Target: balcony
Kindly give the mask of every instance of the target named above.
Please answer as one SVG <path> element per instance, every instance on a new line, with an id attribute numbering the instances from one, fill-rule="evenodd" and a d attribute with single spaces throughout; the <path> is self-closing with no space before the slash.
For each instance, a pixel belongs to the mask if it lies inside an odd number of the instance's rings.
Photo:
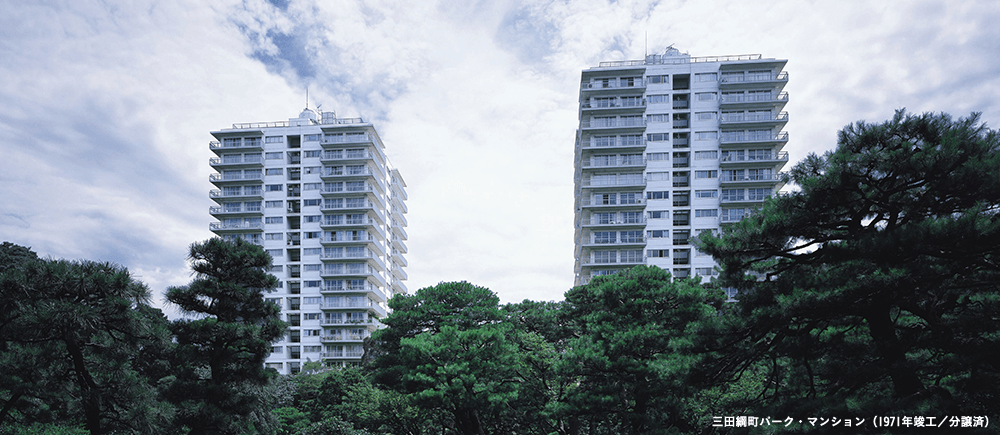
<path id="1" fill-rule="evenodd" d="M 237 203 L 235 205 L 225 206 L 214 206 L 210 207 L 209 212 L 212 215 L 230 215 L 253 214 L 262 214 L 262 208 L 258 206 L 253 206 L 247 207 Z"/>
<path id="2" fill-rule="evenodd" d="M 580 108 L 587 110 L 616 109 L 643 109 L 646 107 L 646 103 L 645 99 L 637 101 L 626 100 L 626 101 L 617 100 L 613 101 L 606 101 L 604 100 L 592 102 L 588 101 L 581 103 Z"/>
<path id="3" fill-rule="evenodd" d="M 334 161 L 338 162 L 342 161 L 359 160 L 369 160 L 376 159 L 377 155 L 367 150 L 345 150 L 339 149 L 337 150 L 325 150 L 320 157 L 321 161 Z"/>
<path id="4" fill-rule="evenodd" d="M 584 220 L 581 225 L 586 227 L 589 226 L 597 227 L 612 226 L 644 226 L 646 223 L 645 217 L 641 217 L 634 219 L 615 219 L 603 220 L 595 216 L 589 219 Z"/>
<path id="5" fill-rule="evenodd" d="M 217 222 L 213 223 L 210 223 L 210 231 L 245 231 L 250 230 L 259 231 L 263 231 L 263 223 L 249 223 L 245 222 L 241 223 L 228 223 Z"/>
<path id="6" fill-rule="evenodd" d="M 758 85 L 764 83 L 771 83 L 783 85 L 788 82 L 788 72 L 783 71 L 775 75 L 771 72 L 761 73 L 745 73 L 741 74 L 727 73 L 723 73 L 720 77 L 719 82 L 720 88 L 727 89 L 737 89 L 750 86 L 741 86 L 744 85 Z"/>
<path id="7" fill-rule="evenodd" d="M 764 126 L 780 125 L 788 122 L 788 112 L 781 112 L 776 114 L 772 113 L 760 114 L 730 113 L 725 113 L 720 116 L 720 124 L 726 128 Z"/>
<path id="8" fill-rule="evenodd" d="M 323 343 L 352 342 L 362 342 L 371 335 L 366 329 L 365 333 L 350 333 L 345 330 L 339 330 L 340 334 L 330 334 L 328 330 L 328 335 L 321 336 L 320 341 Z"/>
<path id="9" fill-rule="evenodd" d="M 601 159 L 587 159 L 582 162 L 582 168 L 619 168 L 642 167 L 646 166 L 645 160 L 640 157 L 636 158 L 623 158 L 619 157 L 612 161 Z"/>
<path id="10" fill-rule="evenodd" d="M 643 187 L 646 185 L 646 181 L 639 173 L 639 177 L 627 177 L 619 176 L 612 180 L 587 178 L 582 181 L 582 186 L 591 188 L 610 187 Z"/>
<path id="11" fill-rule="evenodd" d="M 331 294 L 335 295 L 344 294 L 352 294 L 367 293 L 373 296 L 378 300 L 383 301 L 387 300 L 385 293 L 379 288 L 371 283 L 366 281 L 364 285 L 357 286 L 355 285 L 350 285 L 323 287 L 320 289 L 320 293 L 326 295 Z"/>
<path id="12" fill-rule="evenodd" d="M 620 138 L 615 138 L 611 140 L 592 141 L 588 139 L 581 143 L 581 149 L 591 149 L 610 150 L 626 148 L 644 148 L 646 145 L 645 140 L 641 138 L 634 140 L 623 140 Z"/>
<path id="13" fill-rule="evenodd" d="M 637 199 L 632 202 L 623 202 L 617 201 L 613 203 L 595 200 L 589 197 L 581 200 L 581 206 L 589 208 L 641 208 L 645 206 L 643 199 Z"/>
<path id="14" fill-rule="evenodd" d="M 244 150 L 263 151 L 263 141 L 259 138 L 227 138 L 222 141 L 210 141 L 209 146 L 212 151 L 226 150 Z"/>
<path id="15" fill-rule="evenodd" d="M 376 314 L 380 317 L 384 317 L 386 314 L 386 309 L 370 301 L 366 303 L 351 303 L 347 302 L 339 303 L 322 303 L 320 309 L 329 311 L 357 309 L 364 309 L 372 313 Z"/>
<path id="16" fill-rule="evenodd" d="M 348 319 L 324 318 L 320 322 L 320 326 L 354 326 L 365 327 L 370 330 L 378 327 L 381 323 L 376 318 L 356 319 L 352 318 Z"/>
<path id="17" fill-rule="evenodd" d="M 596 81 L 581 84 L 581 90 L 584 91 L 603 90 L 614 89 L 645 89 L 645 85 L 644 80 L 635 80 L 630 83 L 626 81 L 623 83 L 617 79 L 606 81 Z"/>
<path id="18" fill-rule="evenodd" d="M 625 247 L 633 245 L 645 245 L 646 241 L 645 238 L 640 236 L 640 237 L 610 240 L 591 240 L 583 244 L 584 247 L 592 248 L 613 247 Z"/>
<path id="19" fill-rule="evenodd" d="M 339 253 L 324 253 L 319 257 L 324 261 L 349 260 L 357 260 L 361 259 L 366 260 L 369 266 L 373 267 L 378 271 L 382 271 L 386 270 L 385 264 L 381 258 L 373 253 L 369 251 L 367 252 L 355 254 L 343 252 Z"/>
<path id="20" fill-rule="evenodd" d="M 586 266 L 617 266 L 615 265 L 630 266 L 644 264 L 644 258 L 628 258 L 624 259 L 588 259 L 581 261 L 581 265 Z"/>
<path id="21" fill-rule="evenodd" d="M 753 184 L 755 183 L 772 184 L 778 183 L 782 181 L 782 173 L 763 174 L 753 175 L 732 175 L 724 172 L 720 174 L 720 184 Z"/>
<path id="22" fill-rule="evenodd" d="M 260 187 L 258 186 L 244 186 L 244 188 L 239 190 L 238 192 L 229 190 L 225 191 L 216 189 L 211 190 L 209 193 L 210 198 L 217 200 L 225 198 L 228 199 L 263 199 L 263 190 L 259 188 L 253 189 L 248 189 L 248 187 Z"/>
<path id="23" fill-rule="evenodd" d="M 742 132 L 724 132 L 720 137 L 720 144 L 756 144 L 763 143 L 786 142 L 788 141 L 788 132 L 757 134 L 750 134 Z"/>
<path id="24" fill-rule="evenodd" d="M 209 181 L 214 184 L 233 182 L 263 182 L 263 173 L 239 174 L 217 174 L 210 174 Z"/>
<path id="25" fill-rule="evenodd" d="M 769 93 L 756 95 L 758 94 L 722 95 L 720 102 L 720 106 L 724 109 L 735 108 L 745 108 L 782 106 L 788 102 L 788 94 L 783 92 L 775 96 Z"/>
<path id="26" fill-rule="evenodd" d="M 775 164 L 788 162 L 788 152 L 781 152 L 762 155 L 758 155 L 724 154 L 720 159 L 720 165 L 725 165 L 730 166 L 734 164 L 748 164 L 773 163 Z"/>
<path id="27" fill-rule="evenodd" d="M 638 119 L 636 120 L 589 120 L 581 121 L 581 129 L 604 129 L 627 128 L 645 128 L 645 119 Z"/>
<path id="28" fill-rule="evenodd" d="M 217 157 L 208 159 L 210 166 L 217 167 L 226 167 L 233 166 L 231 167 L 246 166 L 262 166 L 264 162 L 260 154 L 251 154 L 249 155 L 244 155 L 228 156 L 224 158 Z"/>
<path id="29" fill-rule="evenodd" d="M 373 143 L 375 140 L 374 136 L 367 133 L 356 133 L 352 134 L 325 134 L 321 140 L 321 144 L 339 144 L 362 143 Z"/>

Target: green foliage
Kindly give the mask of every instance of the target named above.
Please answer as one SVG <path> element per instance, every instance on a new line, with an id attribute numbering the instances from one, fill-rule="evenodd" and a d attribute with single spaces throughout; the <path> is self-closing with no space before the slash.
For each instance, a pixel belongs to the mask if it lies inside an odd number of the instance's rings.
<path id="1" fill-rule="evenodd" d="M 656 267 L 639 266 L 620 274 L 598 278 L 586 285 L 575 288 L 566 293 L 567 308 L 564 314 L 573 324 L 576 336 L 571 339 L 558 365 L 561 375 L 577 380 L 575 388 L 569 389 L 562 405 L 562 412 L 598 421 L 598 425 L 614 433 L 659 433 L 675 427 L 688 432 L 694 429 L 690 420 L 701 416 L 690 416 L 685 399 L 695 394 L 688 381 L 690 370 L 700 360 L 693 348 L 693 337 L 703 322 L 711 321 L 717 312 L 714 306 L 722 303 L 721 292 L 708 290 L 693 280 L 673 280 L 669 273 Z"/>
<path id="2" fill-rule="evenodd" d="M 177 422 L 194 433 L 251 433 L 263 430 L 273 424 L 269 410 L 273 404 L 267 388 L 275 373 L 264 368 L 264 361 L 269 354 L 271 344 L 283 335 L 286 325 L 279 319 L 280 307 L 263 300 L 263 293 L 277 286 L 277 279 L 266 272 L 271 264 L 271 258 L 260 247 L 241 240 L 229 242 L 214 238 L 191 246 L 190 258 L 196 277 L 189 286 L 168 288 L 166 299 L 198 318 L 177 320 L 170 325 L 178 343 L 175 355 L 176 376 L 168 389 L 168 395 L 178 408 Z"/>
<path id="3" fill-rule="evenodd" d="M 498 297 L 487 289 L 462 282 L 446 283 L 421 289 L 411 296 L 399 295 L 390 300 L 389 305 L 395 311 L 382 322 L 389 327 L 374 334 L 372 340 L 378 353 L 374 363 L 377 382 L 408 395 L 415 405 L 429 411 L 442 411 L 451 414 L 456 431 L 465 434 L 479 434 L 491 428 L 502 427 L 511 421 L 503 417 L 508 403 L 517 398 L 519 393 L 521 359 L 511 325 L 504 323 Z"/>
<path id="4" fill-rule="evenodd" d="M 0 424 L 11 423 L 10 427 L 51 429 L 61 427 L 64 422 L 82 422 L 88 432 L 127 431 L 154 433 L 162 431 L 171 413 L 170 407 L 161 402 L 151 379 L 153 363 L 143 358 L 149 351 L 166 346 L 169 341 L 161 312 L 147 305 L 148 289 L 129 275 L 128 271 L 117 265 L 85 261 L 41 260 L 25 248 L 5 243 L 0 252 L 0 300 L 5 300 L 5 318 L 0 327 L 0 390 L 4 393 Z"/>
<path id="5" fill-rule="evenodd" d="M 980 124 L 977 114 L 956 121 L 945 115 L 911 115 L 899 110 L 893 119 L 882 124 L 854 123 L 840 132 L 837 149 L 823 156 L 812 155 L 791 169 L 790 178 L 802 190 L 767 201 L 762 211 L 728 228 L 719 239 L 705 234 L 697 242 L 723 264 L 725 283 L 741 288 L 739 312 L 714 348 L 730 350 L 718 356 L 713 375 L 718 381 L 749 370 L 766 369 L 767 382 L 760 392 L 762 409 L 797 415 L 901 412 L 986 413 L 997 396 L 998 368 L 989 355 L 1000 354 L 1000 341 L 995 333 L 1000 327 L 1000 176 L 1000 137 Z M 765 278 L 760 281 L 744 275 L 750 270 Z"/>

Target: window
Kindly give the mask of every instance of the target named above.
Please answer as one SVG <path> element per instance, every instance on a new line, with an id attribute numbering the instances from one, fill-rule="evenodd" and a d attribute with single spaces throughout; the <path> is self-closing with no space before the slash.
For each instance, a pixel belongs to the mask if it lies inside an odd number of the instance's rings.
<path id="1" fill-rule="evenodd" d="M 643 254 L 642 250 L 625 250 L 620 252 L 620 262 L 634 263 L 643 262 Z"/>
<path id="2" fill-rule="evenodd" d="M 265 143 L 282 143 L 283 141 L 283 137 L 281 136 L 267 136 L 265 139 Z"/>
<path id="3" fill-rule="evenodd" d="M 622 146 L 630 146 L 643 145 L 642 134 L 637 134 L 635 135 L 624 135 L 620 136 L 620 142 Z"/>
<path id="4" fill-rule="evenodd" d="M 667 103 L 671 102 L 669 95 L 665 94 L 656 94 L 652 95 L 647 95 L 647 103 L 650 104 L 663 103 Z"/>
<path id="5" fill-rule="evenodd" d="M 718 171 L 714 170 L 703 170 L 699 171 L 695 171 L 695 179 L 701 179 L 718 178 Z"/>
<path id="6" fill-rule="evenodd" d="M 321 248 L 304 248 L 302 252 L 302 255 L 306 256 L 313 255 L 319 255 L 321 252 Z M 310 267 L 315 266 L 319 266 L 317 265 L 306 265 L 305 268 L 306 271 L 311 271 Z M 315 270 L 319 270 L 318 268 Z"/>
<path id="7" fill-rule="evenodd" d="M 624 205 L 635 204 L 641 204 L 641 198 L 642 194 L 634 192 L 632 193 L 624 193 L 620 194 L 619 203 Z"/>
<path id="8" fill-rule="evenodd" d="M 722 209 L 722 221 L 727 222 L 732 222 L 741 220 L 746 214 L 746 210 L 741 208 L 734 208 L 732 209 Z"/>
<path id="9" fill-rule="evenodd" d="M 763 200 L 771 196 L 771 189 L 765 188 L 752 188 L 747 190 L 747 196 L 748 200 L 758 201 Z"/>
<path id="10" fill-rule="evenodd" d="M 620 231 L 619 238 L 620 242 L 625 243 L 638 243 L 643 241 L 642 236 L 642 232 L 638 230 L 631 231 Z"/>
<path id="11" fill-rule="evenodd" d="M 622 223 L 630 224 L 631 223 L 642 223 L 642 212 L 622 212 L 621 217 Z"/>
<path id="12" fill-rule="evenodd" d="M 281 168 L 268 168 L 270 169 L 266 169 L 265 175 L 283 175 L 283 169 Z"/>
<path id="13" fill-rule="evenodd" d="M 312 166 L 310 167 L 304 167 L 303 169 L 303 173 L 306 174 L 319 174 L 321 171 L 322 167 L 318 166 Z"/>
<path id="14" fill-rule="evenodd" d="M 303 346 L 303 353 L 318 353 L 322 351 L 322 346 Z M 318 331 L 317 329 L 317 334 L 315 335 L 318 335 Z M 308 331 L 306 332 L 310 332 L 312 331 Z"/>
<path id="15" fill-rule="evenodd" d="M 669 250 L 665 249 L 660 249 L 662 250 L 647 250 L 646 253 L 647 257 L 654 258 L 665 258 L 669 257 Z"/>
<path id="16" fill-rule="evenodd" d="M 623 107 L 642 107 L 642 96 L 624 96 L 620 98 L 622 108 Z"/>
<path id="17" fill-rule="evenodd" d="M 716 198 L 718 194 L 718 190 L 696 190 L 695 193 L 695 198 Z"/>
<path id="18" fill-rule="evenodd" d="M 722 192 L 722 197 L 721 197 L 723 201 L 741 201 L 745 200 L 745 191 L 742 189 L 723 189 Z"/>
<path id="19" fill-rule="evenodd" d="M 306 239 L 311 239 L 320 238 L 321 236 L 321 232 L 319 231 L 316 231 L 312 232 L 304 232 L 302 236 Z"/>
<path id="20" fill-rule="evenodd" d="M 717 81 L 717 73 L 698 73 L 695 75 L 698 82 L 712 82 Z"/>
<path id="21" fill-rule="evenodd" d="M 268 185 L 264 186 L 266 187 L 265 191 L 270 192 L 281 192 L 282 190 L 282 184 L 273 184 L 272 185 Z"/>
<path id="22" fill-rule="evenodd" d="M 669 238 L 669 231 L 667 230 L 647 230 L 646 234 L 647 234 L 646 238 Z"/>
<path id="23" fill-rule="evenodd" d="M 321 157 L 321 150 L 312 150 L 308 151 L 304 151 L 303 153 L 303 157 L 306 158 L 317 158 Z"/>
<path id="24" fill-rule="evenodd" d="M 615 140 L 615 136 L 593 136 L 592 139 L 592 146 L 597 147 L 606 147 L 615 146 L 616 141 Z"/>
<path id="25" fill-rule="evenodd" d="M 647 212 L 649 218 L 652 219 L 664 219 L 669 218 L 669 212 L 667 211 L 651 211 Z"/>
<path id="26" fill-rule="evenodd" d="M 303 190 L 320 190 L 322 185 L 322 183 L 304 183 L 303 186 Z"/>
<path id="27" fill-rule="evenodd" d="M 320 199 L 307 199 L 303 200 L 303 206 L 320 206 L 322 200 Z"/>
<path id="28" fill-rule="evenodd" d="M 283 250 L 281 249 L 269 249 L 265 251 L 272 257 L 278 258 L 276 257 L 283 257 Z"/>
<path id="29" fill-rule="evenodd" d="M 671 121 L 670 115 L 666 114 L 653 114 L 651 115 L 647 115 L 647 123 L 665 123 Z"/>
<path id="30" fill-rule="evenodd" d="M 669 192 L 665 191 L 651 191 L 646 193 L 646 200 L 661 199 L 669 199 Z"/>
<path id="31" fill-rule="evenodd" d="M 714 101 L 716 98 L 716 93 L 712 92 L 708 92 L 710 93 L 697 93 L 696 96 L 699 102 L 700 101 Z"/>
<path id="32" fill-rule="evenodd" d="M 695 212 L 695 218 L 704 217 L 718 217 L 718 209 L 696 209 Z"/>
<path id="33" fill-rule="evenodd" d="M 305 313 L 303 314 L 302 315 L 302 319 L 305 320 L 319 320 L 321 315 L 320 313 Z"/>
<path id="34" fill-rule="evenodd" d="M 320 280 L 308 280 L 303 282 L 303 286 L 306 288 L 317 288 L 321 286 L 322 281 Z M 315 298 L 304 298 L 305 300 L 314 299 L 319 303 L 319 298 L 317 297 Z M 318 272 L 319 268 L 317 267 L 316 269 Z M 320 265 L 315 265 L 315 266 L 319 266 Z"/>
<path id="35" fill-rule="evenodd" d="M 284 157 L 282 152 L 267 152 L 269 153 L 265 153 L 265 159 L 276 160 L 284 159 L 282 158 Z"/>
<path id="36" fill-rule="evenodd" d="M 647 153 L 647 161 L 668 161 L 670 153 L 662 152 L 657 153 Z"/>
<path id="37" fill-rule="evenodd" d="M 718 132 L 716 131 L 710 131 L 706 132 L 697 132 L 696 135 L 696 140 L 713 140 L 718 139 Z"/>
<path id="38" fill-rule="evenodd" d="M 265 240 L 282 240 L 283 234 L 284 233 L 266 233 L 265 236 Z"/>
<path id="39" fill-rule="evenodd" d="M 303 216 L 303 220 L 305 223 L 309 223 L 320 222 L 321 220 L 321 215 L 311 215 L 307 216 Z"/>
<path id="40" fill-rule="evenodd" d="M 320 139 L 320 135 L 318 134 L 311 134 L 309 135 L 303 135 L 303 141 L 319 141 Z"/>
<path id="41" fill-rule="evenodd" d="M 265 201 L 265 207 L 268 208 L 282 208 L 283 206 L 283 201 L 281 200 L 276 200 L 272 201 Z"/>
<path id="42" fill-rule="evenodd" d="M 669 84 L 669 75 L 651 75 L 646 78 L 648 84 Z"/>
<path id="43" fill-rule="evenodd" d="M 716 112 L 698 112 L 697 115 L 697 119 L 700 120 L 714 120 L 716 116 Z"/>
<path id="44" fill-rule="evenodd" d="M 668 181 L 670 178 L 670 172 L 647 172 L 646 177 L 647 181 Z"/>
<path id="45" fill-rule="evenodd" d="M 616 239 L 615 240 L 616 233 L 612 231 L 613 232 L 593 232 L 593 243 L 598 244 L 607 244 L 614 243 Z"/>
<path id="46" fill-rule="evenodd" d="M 696 161 L 697 160 L 714 160 L 718 158 L 718 151 L 712 150 L 714 151 L 694 151 Z"/>
<path id="47" fill-rule="evenodd" d="M 667 133 L 650 133 L 652 134 L 647 134 L 647 141 L 668 141 L 671 134 Z"/>
<path id="48" fill-rule="evenodd" d="M 593 259 L 594 263 L 616 263 L 617 261 L 616 255 L 618 251 L 593 251 Z"/>
<path id="49" fill-rule="evenodd" d="M 610 224 L 614 219 L 614 213 L 594 213 L 591 218 L 591 224 Z"/>
<path id="50" fill-rule="evenodd" d="M 283 222 L 283 217 L 266 217 L 265 219 L 265 223 L 268 224 L 282 224 Z"/>
<path id="51" fill-rule="evenodd" d="M 711 267 L 707 267 L 705 268 L 697 268 L 695 269 L 695 273 L 700 276 L 716 276 L 718 275 L 718 271 Z"/>

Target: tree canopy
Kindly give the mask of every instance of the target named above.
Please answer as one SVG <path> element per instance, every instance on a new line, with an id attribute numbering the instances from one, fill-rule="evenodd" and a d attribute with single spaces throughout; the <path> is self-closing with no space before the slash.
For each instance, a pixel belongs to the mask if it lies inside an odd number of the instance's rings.
<path id="1" fill-rule="evenodd" d="M 912 115 L 900 110 L 887 122 L 875 124 L 858 121 L 839 132 L 837 149 L 822 156 L 811 155 L 792 169 L 788 177 L 800 190 L 768 200 L 759 212 L 725 229 L 719 238 L 705 233 L 698 239 L 699 248 L 713 255 L 723 266 L 724 284 L 740 288 L 738 312 L 725 339 L 714 344 L 726 350 L 715 363 L 720 378 L 766 368 L 768 381 L 761 405 L 789 413 L 848 412 L 871 414 L 886 411 L 984 412 L 992 409 L 1000 367 L 992 356 L 1000 354 L 1000 233 L 1000 137 L 980 123 L 978 114 L 955 120 L 945 114 Z"/>

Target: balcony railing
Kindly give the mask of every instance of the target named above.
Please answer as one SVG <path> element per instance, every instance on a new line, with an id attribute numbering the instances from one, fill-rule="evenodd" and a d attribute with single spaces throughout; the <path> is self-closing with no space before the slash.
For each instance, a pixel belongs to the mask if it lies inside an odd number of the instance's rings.
<path id="1" fill-rule="evenodd" d="M 761 142 L 788 141 L 788 132 L 757 134 L 749 134 L 741 132 L 740 133 L 730 134 L 725 133 L 720 136 L 720 142 L 725 143 Z"/>
<path id="2" fill-rule="evenodd" d="M 725 154 L 720 158 L 720 162 L 724 163 L 743 162 L 759 162 L 782 161 L 788 161 L 788 153 L 783 151 L 775 154 L 757 155 L 743 155 Z"/>
<path id="3" fill-rule="evenodd" d="M 723 95 L 720 102 L 724 104 L 744 103 L 771 102 L 787 102 L 788 98 L 788 94 L 785 91 L 775 96 L 772 94 L 757 94 Z"/>
<path id="4" fill-rule="evenodd" d="M 720 118 L 721 123 L 744 123 L 759 122 L 763 123 L 768 122 L 783 122 L 788 120 L 788 112 L 781 112 L 777 114 L 768 113 L 766 114 L 723 114 Z"/>
<path id="5" fill-rule="evenodd" d="M 634 127 L 645 127 L 645 120 L 641 119 L 635 120 L 617 120 L 611 121 L 597 120 L 581 121 L 581 128 L 611 128 Z"/>
<path id="6" fill-rule="evenodd" d="M 225 230 L 263 230 L 263 223 L 225 223 L 217 222 L 215 223 L 210 223 L 210 230 L 214 231 Z"/>
<path id="7" fill-rule="evenodd" d="M 602 148 L 625 147 L 641 147 L 646 145 L 644 139 L 634 140 L 627 140 L 616 139 L 614 140 L 589 141 L 582 144 L 582 148 Z"/>
<path id="8" fill-rule="evenodd" d="M 325 144 L 338 143 L 361 143 L 374 141 L 374 137 L 371 135 L 366 133 L 364 134 L 348 134 L 344 135 L 332 134 L 327 134 L 322 138 L 321 143 Z"/>
<path id="9" fill-rule="evenodd" d="M 780 181 L 781 177 L 781 174 L 764 174 L 752 176 L 742 175 L 744 176 L 736 176 L 724 173 L 720 175 L 720 182 L 749 182 L 772 181 Z"/>
<path id="10" fill-rule="evenodd" d="M 644 201 L 642 198 L 627 202 L 617 201 L 612 202 L 608 201 L 606 202 L 602 200 L 595 200 L 591 198 L 585 198 L 581 200 L 581 206 L 596 206 L 619 207 L 624 207 L 643 206 Z"/>
<path id="11" fill-rule="evenodd" d="M 218 206 L 211 206 L 210 209 L 210 214 L 224 214 L 247 213 L 261 213 L 263 209 L 259 206 L 241 207 L 226 206 L 228 207 Z"/>
<path id="12" fill-rule="evenodd" d="M 646 222 L 645 218 L 631 219 L 620 219 L 604 220 L 593 217 L 588 220 L 584 220 L 583 225 L 606 225 L 610 226 L 617 225 L 638 225 L 645 224 Z"/>
<path id="13" fill-rule="evenodd" d="M 210 158 L 209 162 L 211 166 L 228 165 L 257 164 L 262 164 L 264 159 L 259 155 L 254 154 L 250 155 L 245 155 L 240 158 L 234 158 L 230 157 L 224 158 Z"/>
<path id="14" fill-rule="evenodd" d="M 259 181 L 263 180 L 263 174 L 258 173 L 254 174 L 219 174 L 210 174 L 210 182 L 242 181 Z"/>
<path id="15" fill-rule="evenodd" d="M 631 83 L 633 84 L 623 83 L 616 79 L 606 82 L 600 81 L 581 84 L 581 90 L 615 89 L 628 88 L 644 88 L 645 84 L 643 80 L 635 80 Z"/>
<path id="16" fill-rule="evenodd" d="M 333 319 L 325 318 L 321 320 L 321 325 L 378 325 L 380 322 L 376 319 L 372 318 L 362 319 Z"/>
<path id="17" fill-rule="evenodd" d="M 613 180 L 600 179 L 596 180 L 588 178 L 583 180 L 583 187 L 604 187 L 627 186 L 646 186 L 646 180 L 640 176 L 641 177 L 618 177 Z"/>
<path id="18" fill-rule="evenodd" d="M 598 168 L 596 167 L 604 168 L 630 166 L 644 166 L 646 163 L 644 159 L 640 157 L 634 158 L 621 158 L 619 157 L 613 161 L 607 160 L 584 160 L 581 165 L 586 168 L 593 167 Z"/>
<path id="19" fill-rule="evenodd" d="M 720 84 L 749 83 L 753 83 L 777 81 L 788 81 L 788 72 L 783 71 L 776 76 L 771 72 L 763 73 L 746 73 L 741 75 L 735 74 L 723 74 L 719 79 Z"/>
<path id="20" fill-rule="evenodd" d="M 612 101 L 608 100 L 603 100 L 592 102 L 589 101 L 581 103 L 581 108 L 586 109 L 620 108 L 642 108 L 646 107 L 646 103 L 645 98 L 639 101 L 625 100 Z"/>
<path id="21" fill-rule="evenodd" d="M 321 336 L 320 340 L 325 343 L 330 342 L 353 341 L 362 341 L 371 335 L 367 332 L 363 334 L 351 333 L 345 333 Z"/>

